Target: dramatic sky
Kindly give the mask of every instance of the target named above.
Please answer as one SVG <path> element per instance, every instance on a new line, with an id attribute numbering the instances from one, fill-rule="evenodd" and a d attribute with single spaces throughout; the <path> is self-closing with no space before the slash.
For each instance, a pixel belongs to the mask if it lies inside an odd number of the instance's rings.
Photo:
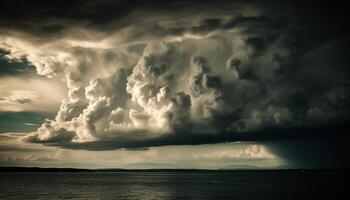
<path id="1" fill-rule="evenodd" d="M 328 5 L 315 1 L 305 3 L 297 1 L 269 1 L 123 0 L 32 1 L 28 0 L 11 0 L 0 5 L 0 166 L 82 167 L 87 168 L 199 168 L 220 169 L 259 168 L 350 168 L 349 132 L 350 112 L 350 50 L 349 33 L 350 19 L 346 7 L 335 1 Z"/>

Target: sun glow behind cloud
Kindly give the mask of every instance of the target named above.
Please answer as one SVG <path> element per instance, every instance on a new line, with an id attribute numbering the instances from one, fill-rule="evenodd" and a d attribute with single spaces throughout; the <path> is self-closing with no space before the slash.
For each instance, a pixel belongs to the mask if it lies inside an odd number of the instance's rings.
<path id="1" fill-rule="evenodd" d="M 155 168 L 190 168 L 213 169 L 235 169 L 258 168 L 271 168 L 282 167 L 288 163 L 273 155 L 263 144 L 243 143 L 227 143 L 210 145 L 182 146 L 172 146 L 156 147 L 145 149 L 126 149 L 102 151 L 90 151 L 80 150 L 58 149 L 54 147 L 40 147 L 34 144 L 23 143 L 19 138 L 20 134 L 15 134 L 3 134 L 0 143 L 1 149 L 0 164 L 3 166 L 35 166 L 58 167 L 102 168 L 127 168 L 132 169 Z"/>
<path id="2" fill-rule="evenodd" d="M 57 112 L 62 99 L 65 97 L 65 90 L 64 86 L 61 82 L 53 80 L 49 80 L 38 77 L 34 77 L 36 78 L 21 76 L 23 77 L 0 77 L 0 94 L 1 98 L 0 103 L 0 111 L 3 112 L 12 111 L 16 112 L 23 111 L 50 112 Z"/>

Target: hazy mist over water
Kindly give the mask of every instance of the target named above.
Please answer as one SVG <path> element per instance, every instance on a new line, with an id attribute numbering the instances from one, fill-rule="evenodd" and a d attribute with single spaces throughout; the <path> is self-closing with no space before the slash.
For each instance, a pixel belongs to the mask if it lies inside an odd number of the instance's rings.
<path id="1" fill-rule="evenodd" d="M 205 200 L 210 199 L 232 199 L 236 200 L 241 199 L 251 200 L 256 199 L 264 199 L 268 200 L 277 199 L 321 199 L 340 199 L 350 187 L 345 185 L 340 185 L 336 184 L 347 180 L 349 176 L 349 172 L 333 171 L 249 171 L 221 172 L 217 171 L 209 172 L 144 172 L 80 172 L 76 173 L 68 172 L 29 172 L 1 173 L 0 176 L 0 199 L 131 199 L 155 200 L 186 199 L 201 199 Z"/>

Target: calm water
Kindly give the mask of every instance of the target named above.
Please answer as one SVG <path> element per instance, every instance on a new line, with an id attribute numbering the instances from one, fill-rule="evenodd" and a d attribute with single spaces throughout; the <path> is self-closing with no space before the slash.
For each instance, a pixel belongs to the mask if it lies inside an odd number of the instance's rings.
<path id="1" fill-rule="evenodd" d="M 42 173 L 26 172 L 6 173 L 2 172 L 0 175 L 0 199 L 82 199 L 86 200 L 91 199 L 131 199 L 153 200 L 164 199 L 201 199 L 205 200 L 210 199 L 230 199 L 237 200 L 266 199 L 270 200 L 277 199 L 317 199 L 320 197 L 331 199 L 338 199 L 350 189 L 348 182 L 349 172 L 105 172 L 80 172 L 76 173 L 68 172 Z"/>

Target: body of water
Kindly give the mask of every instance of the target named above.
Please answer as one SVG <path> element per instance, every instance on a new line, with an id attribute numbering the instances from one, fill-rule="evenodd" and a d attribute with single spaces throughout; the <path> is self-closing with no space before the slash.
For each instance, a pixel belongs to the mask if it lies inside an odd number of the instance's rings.
<path id="1" fill-rule="evenodd" d="M 319 197 L 331 199 L 338 199 L 349 192 L 350 187 L 348 183 L 349 173 L 343 171 L 339 172 L 333 171 L 314 171 L 310 172 L 294 171 L 259 171 L 225 172 L 137 172 L 131 172 L 7 172 L 0 172 L 0 199 L 79 199 L 86 200 L 93 199 L 160 200 L 177 199 L 182 200 L 189 199 L 193 200 L 197 199 L 204 200 L 210 199 L 217 200 L 222 199 L 243 200 L 264 199 L 268 200 L 279 199 L 319 199 Z"/>

